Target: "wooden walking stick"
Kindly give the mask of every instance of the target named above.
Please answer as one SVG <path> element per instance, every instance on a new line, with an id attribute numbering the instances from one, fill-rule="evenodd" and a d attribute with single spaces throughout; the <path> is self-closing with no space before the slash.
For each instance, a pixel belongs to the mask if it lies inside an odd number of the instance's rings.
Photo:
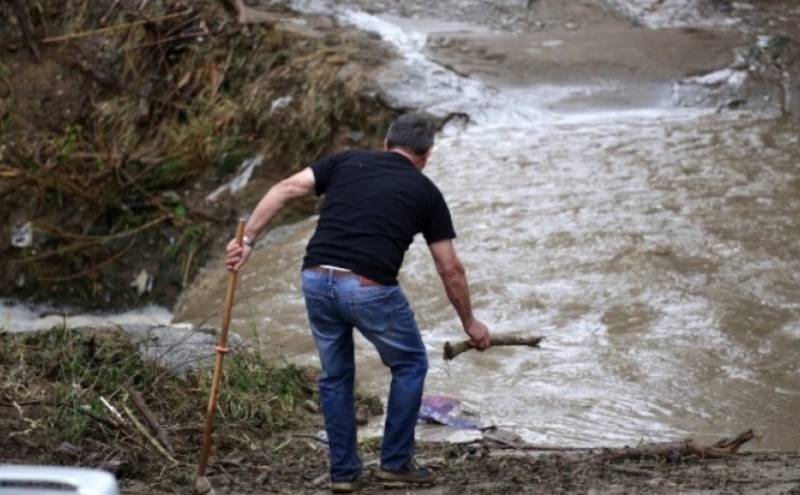
<path id="1" fill-rule="evenodd" d="M 224 358 L 229 350 L 227 346 L 229 328 L 231 319 L 238 273 L 232 270 L 229 274 L 227 290 L 224 306 L 224 311 L 218 343 L 213 379 L 209 397 L 203 441 L 197 473 L 194 485 L 195 494 L 202 494 L 215 495 L 213 488 L 205 476 L 205 472 L 210 454 L 214 421 L 216 410 Z M 245 220 L 240 218 L 236 233 L 236 242 L 241 246 L 244 236 Z"/>
<path id="2" fill-rule="evenodd" d="M 537 347 L 543 338 L 539 336 L 530 337 L 510 336 L 491 336 L 491 347 L 500 346 L 522 346 Z M 448 341 L 444 346 L 444 359 L 450 361 L 460 354 L 474 348 L 469 341 L 464 341 L 456 343 L 452 343 Z"/>

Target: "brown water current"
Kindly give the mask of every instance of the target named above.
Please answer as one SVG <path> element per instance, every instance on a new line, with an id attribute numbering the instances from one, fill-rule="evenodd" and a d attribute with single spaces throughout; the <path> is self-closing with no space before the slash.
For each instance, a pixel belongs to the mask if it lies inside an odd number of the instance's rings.
<path id="1" fill-rule="evenodd" d="M 464 338 L 455 314 L 448 303 L 423 241 L 418 239 L 407 255 L 401 278 L 429 348 L 431 365 L 425 393 L 442 393 L 461 398 L 481 413 L 484 421 L 515 430 L 531 442 L 564 445 L 617 445 L 687 436 L 708 440 L 753 427 L 763 436 L 754 448 L 800 450 L 800 127 L 769 112 L 738 112 L 680 108 L 670 104 L 670 88 L 685 75 L 676 64 L 632 78 L 604 76 L 602 84 L 578 86 L 567 67 L 558 70 L 570 77 L 567 94 L 581 93 L 581 106 L 564 109 L 562 93 L 552 96 L 559 80 L 537 83 L 519 70 L 506 87 L 498 83 L 496 70 L 484 80 L 463 79 L 450 90 L 462 96 L 461 109 L 477 117 L 464 129 L 449 129 L 440 137 L 426 173 L 440 186 L 450 205 L 458 233 L 457 248 L 467 266 L 476 314 L 495 331 L 545 335 L 541 350 L 501 349 L 466 354 L 447 365 L 440 354 L 444 341 Z M 308 363 L 317 362 L 300 291 L 299 267 L 315 218 L 271 232 L 242 274 L 234 331 L 256 340 L 263 350 L 279 359 Z M 198 322 L 221 307 L 225 272 L 213 269 L 193 287 L 177 320 Z M 357 342 L 358 381 L 369 391 L 384 392 L 389 378 L 371 347 L 359 335 Z M 725 33 L 713 36 L 714 57 L 706 72 L 722 70 L 733 57 L 719 55 L 727 42 L 733 48 L 746 41 Z M 430 38 L 441 51 L 448 30 L 434 38 L 425 33 L 423 50 L 410 56 L 408 38 L 396 44 L 402 56 L 419 66 Z M 606 96 L 610 86 L 618 94 L 650 95 L 613 107 Z M 708 38 L 691 32 L 682 50 L 701 49 Z M 504 33 L 496 46 L 508 47 L 510 34 Z M 572 61 L 583 75 L 588 67 L 578 58 Z M 654 38 L 685 35 L 668 31 Z"/>

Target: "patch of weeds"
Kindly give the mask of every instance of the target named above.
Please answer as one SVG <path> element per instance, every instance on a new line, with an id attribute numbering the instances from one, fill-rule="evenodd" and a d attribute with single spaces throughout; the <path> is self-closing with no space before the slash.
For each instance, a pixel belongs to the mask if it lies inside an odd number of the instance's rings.
<path id="1" fill-rule="evenodd" d="M 78 442 L 102 433 L 86 413 L 103 414 L 104 410 L 100 397 L 112 398 L 120 394 L 125 384 L 135 386 L 151 383 L 162 371 L 156 365 L 142 361 L 129 339 L 122 334 L 73 330 L 58 326 L 52 330 L 10 339 L 12 347 L 16 347 L 20 359 L 15 368 L 33 379 L 30 387 L 23 391 L 0 390 L 1 395 L 12 395 L 21 402 L 42 398 L 42 394 L 53 401 L 54 413 L 43 417 L 44 428 L 57 432 L 65 441 Z"/>
<path id="2" fill-rule="evenodd" d="M 309 369 L 291 364 L 279 367 L 275 367 L 269 363 L 257 352 L 248 351 L 233 355 L 225 364 L 225 372 L 220 395 L 220 406 L 226 415 L 248 422 L 254 426 L 271 430 L 280 430 L 297 425 L 299 407 L 306 400 L 316 400 L 316 390 L 314 385 L 316 373 Z"/>
<path id="3" fill-rule="evenodd" d="M 382 441 L 382 437 L 368 437 L 359 440 L 359 447 L 363 454 L 370 455 L 375 455 L 380 454 L 381 450 Z"/>
<path id="4" fill-rule="evenodd" d="M 54 139 L 54 144 L 56 156 L 62 159 L 67 159 L 71 157 L 71 155 L 80 150 L 83 145 L 82 130 L 81 125 L 69 125 L 64 130 L 63 134 Z"/>
<path id="5" fill-rule="evenodd" d="M 194 223 L 183 229 L 179 238 L 166 247 L 164 254 L 168 259 L 173 260 L 177 258 L 181 252 L 190 251 L 205 241 L 208 235 L 209 229 L 208 225 L 203 223 Z M 181 202 L 174 207 L 175 214 L 179 216 L 186 216 L 185 212 L 186 208 Z"/>
<path id="6" fill-rule="evenodd" d="M 40 408 L 29 417 L 35 425 L 21 421 L 16 431 L 32 428 L 33 437 L 47 438 L 49 443 L 65 441 L 81 446 L 93 442 L 117 442 L 119 431 L 107 425 L 116 421 L 103 403 L 103 399 L 122 410 L 121 404 L 128 402 L 128 387 L 141 393 L 157 416 L 164 419 L 165 424 L 197 424 L 202 422 L 212 379 L 212 369 L 185 377 L 181 377 L 153 362 L 143 360 L 128 336 L 120 332 L 80 330 L 57 327 L 50 331 L 24 335 L 0 333 L 0 363 L 4 370 L 0 385 L 0 401 L 40 404 Z M 235 354 L 226 360 L 220 394 L 218 423 L 228 429 L 239 429 L 267 434 L 295 426 L 304 414 L 301 405 L 307 400 L 317 400 L 314 385 L 317 371 L 295 365 L 277 366 L 267 361 L 258 353 L 246 350 Z"/>
<path id="7" fill-rule="evenodd" d="M 183 156 L 175 155 L 167 159 L 155 169 L 153 173 L 148 178 L 147 187 L 155 189 L 168 189 L 180 186 L 185 181 L 187 172 L 189 166 L 187 161 Z"/>

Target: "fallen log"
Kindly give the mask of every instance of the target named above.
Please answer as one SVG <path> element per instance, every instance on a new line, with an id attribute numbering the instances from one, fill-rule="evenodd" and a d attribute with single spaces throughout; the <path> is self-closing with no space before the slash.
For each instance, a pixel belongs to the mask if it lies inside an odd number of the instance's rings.
<path id="1" fill-rule="evenodd" d="M 646 444 L 636 447 L 629 447 L 604 449 L 603 453 L 592 458 L 593 462 L 606 463 L 615 462 L 623 460 L 632 460 L 653 459 L 674 461 L 693 456 L 701 458 L 726 458 L 735 455 L 743 444 L 754 438 L 754 431 L 750 429 L 731 439 L 726 438 L 710 446 L 701 446 L 691 439 L 682 441 Z"/>
<path id="2" fill-rule="evenodd" d="M 520 346 L 537 347 L 542 340 L 544 338 L 540 336 L 527 337 L 517 336 L 492 336 L 491 341 L 491 347 L 502 346 Z M 474 348 L 470 340 L 454 343 L 446 342 L 444 346 L 444 359 L 450 361 L 462 353 Z"/>

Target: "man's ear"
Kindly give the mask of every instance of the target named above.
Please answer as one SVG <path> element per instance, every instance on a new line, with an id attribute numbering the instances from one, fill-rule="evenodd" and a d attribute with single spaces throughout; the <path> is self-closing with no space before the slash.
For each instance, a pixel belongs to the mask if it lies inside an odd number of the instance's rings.
<path id="1" fill-rule="evenodd" d="M 426 165 L 431 156 L 433 148 L 431 146 L 421 158 L 423 166 Z"/>

